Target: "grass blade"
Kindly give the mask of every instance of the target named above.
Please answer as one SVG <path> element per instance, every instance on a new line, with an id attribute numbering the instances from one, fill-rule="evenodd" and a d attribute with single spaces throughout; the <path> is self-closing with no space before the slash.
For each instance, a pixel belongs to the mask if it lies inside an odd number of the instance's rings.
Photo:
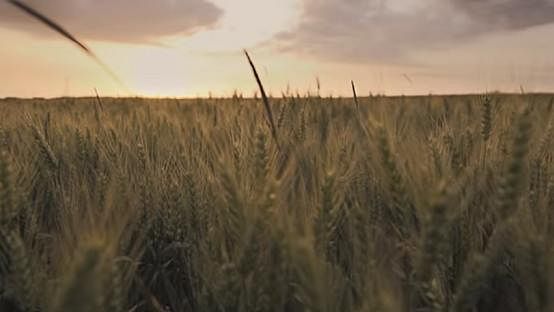
<path id="1" fill-rule="evenodd" d="M 362 119 L 362 116 L 360 110 L 359 101 L 358 99 L 356 90 L 355 85 L 353 80 L 351 80 L 351 84 L 353 95 L 354 102 L 356 107 L 356 112 L 360 126 L 365 135 L 369 138 L 369 134 L 368 130 L 365 125 Z"/>
<path id="2" fill-rule="evenodd" d="M 69 40 L 73 42 L 79 46 L 84 52 L 88 54 L 92 57 L 96 58 L 95 54 L 84 44 L 78 40 L 61 26 L 44 15 L 26 4 L 18 0 L 7 0 L 8 2 L 35 18 L 60 34 Z"/>
<path id="3" fill-rule="evenodd" d="M 91 58 L 113 79 L 121 86 L 128 90 L 125 86 L 115 73 L 104 63 L 100 60 L 92 50 L 69 32 L 59 24 L 54 21 L 23 2 L 18 0 L 6 0 L 6 1 L 44 24 L 48 27 L 75 44 L 85 53 Z"/>
<path id="4" fill-rule="evenodd" d="M 356 91 L 355 85 L 353 81 L 354 80 L 351 80 L 351 84 L 353 95 L 354 101 L 356 106 L 356 110 L 358 111 L 359 114 L 359 103 Z"/>
<path id="5" fill-rule="evenodd" d="M 261 95 L 265 108 L 267 115 L 268 122 L 270 126 L 273 137 L 276 143 L 278 148 L 280 148 L 275 125 L 271 108 L 266 94 L 262 83 L 254 64 L 251 58 L 245 49 L 244 52 L 250 65 L 257 83 L 259 87 Z"/>

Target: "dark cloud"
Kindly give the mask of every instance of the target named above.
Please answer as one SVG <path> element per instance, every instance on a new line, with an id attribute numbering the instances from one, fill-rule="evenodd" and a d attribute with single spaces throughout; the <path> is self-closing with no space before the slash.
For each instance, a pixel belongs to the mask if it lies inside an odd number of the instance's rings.
<path id="1" fill-rule="evenodd" d="M 438 48 L 489 33 L 504 31 L 513 31 L 554 22 L 554 0 L 303 0 L 304 12 L 299 24 L 295 29 L 279 34 L 276 39 L 276 44 L 280 49 L 302 52 L 327 58 L 352 61 L 367 60 L 407 60 L 413 51 Z"/>
<path id="2" fill-rule="evenodd" d="M 185 33 L 191 33 L 203 27 L 208 27 L 214 24 L 222 14 L 221 10 L 206 0 L 27 0 L 25 2 L 61 24 L 80 38 L 109 41 L 142 42 L 152 42 L 163 36 Z M 46 34 L 46 29 L 4 1 L 0 1 L 0 26 L 29 31 L 41 34 Z"/>
<path id="3" fill-rule="evenodd" d="M 550 23 L 554 22 L 554 0 L 455 0 L 454 5 L 459 8 L 476 22 L 483 26 L 487 26 L 487 30 L 516 30 Z"/>

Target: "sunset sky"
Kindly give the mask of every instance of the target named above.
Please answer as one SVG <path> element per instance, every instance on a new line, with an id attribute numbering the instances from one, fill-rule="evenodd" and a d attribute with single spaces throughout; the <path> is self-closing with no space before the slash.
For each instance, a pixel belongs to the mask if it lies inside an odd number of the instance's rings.
<path id="1" fill-rule="evenodd" d="M 268 89 L 277 96 L 289 86 L 293 90 L 315 92 L 316 76 L 320 79 L 323 95 L 349 95 L 349 80 L 356 81 L 360 93 L 410 94 L 483 92 L 488 90 L 519 91 L 521 85 L 528 91 L 554 91 L 554 0 L 108 0 L 30 0 L 24 1 L 61 24 L 89 46 L 124 82 L 124 86 L 117 83 L 73 44 L 4 1 L 0 0 L 0 97 L 13 96 L 26 97 L 89 96 L 96 87 L 102 95 L 139 96 L 184 96 L 231 95 L 236 88 L 250 96 L 256 88 L 242 51 L 246 49 L 250 52 Z"/>

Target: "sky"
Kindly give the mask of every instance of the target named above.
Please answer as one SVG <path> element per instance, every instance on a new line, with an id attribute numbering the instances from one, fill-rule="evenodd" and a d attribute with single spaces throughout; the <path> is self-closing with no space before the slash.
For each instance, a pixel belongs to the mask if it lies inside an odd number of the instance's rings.
<path id="1" fill-rule="evenodd" d="M 0 1 L 0 96 L 34 97 L 89 96 L 97 89 L 101 95 L 167 97 L 230 96 L 236 90 L 250 96 L 256 91 L 256 85 L 242 51 L 246 48 L 253 57 L 265 86 L 276 97 L 286 90 L 303 93 L 317 93 L 316 80 L 321 82 L 321 95 L 350 96 L 350 80 L 355 80 L 359 94 L 439 94 L 488 92 L 493 91 L 518 92 L 522 86 L 527 92 L 554 92 L 554 0 L 155 0 L 29 0 L 23 1 L 56 21 L 85 43 L 119 78 L 119 83 L 73 44 L 3 0 Z"/>

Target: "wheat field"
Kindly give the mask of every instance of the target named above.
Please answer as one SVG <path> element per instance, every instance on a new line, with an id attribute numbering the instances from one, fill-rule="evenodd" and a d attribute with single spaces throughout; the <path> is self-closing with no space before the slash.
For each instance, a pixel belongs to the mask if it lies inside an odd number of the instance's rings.
<path id="1" fill-rule="evenodd" d="M 548 95 L 491 95 L 455 96 L 327 98 L 292 95 L 269 100 L 276 130 L 273 136 L 262 101 L 237 96 L 231 99 L 165 100 L 96 98 L 33 100 L 7 99 L 0 101 L 0 235 L 0 311 L 551 311 L 554 307 L 554 253 L 553 97 Z"/>

